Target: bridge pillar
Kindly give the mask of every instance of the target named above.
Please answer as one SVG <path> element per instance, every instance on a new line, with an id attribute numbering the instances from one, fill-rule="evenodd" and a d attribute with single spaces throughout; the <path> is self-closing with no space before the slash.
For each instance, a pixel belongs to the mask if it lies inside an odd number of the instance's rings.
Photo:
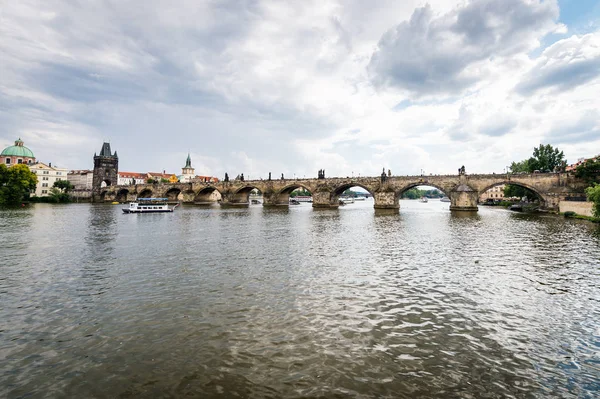
<path id="1" fill-rule="evenodd" d="M 221 201 L 220 205 L 224 207 L 233 206 L 249 206 L 249 201 L 248 194 L 227 192 L 222 194 Z"/>
<path id="2" fill-rule="evenodd" d="M 398 196 L 396 196 L 396 193 L 392 191 L 387 191 L 383 192 L 374 192 L 374 209 L 398 209 L 400 208 Z"/>
<path id="3" fill-rule="evenodd" d="M 478 211 L 478 192 L 465 184 L 461 184 L 454 189 L 454 190 L 450 192 L 450 198 L 451 202 L 450 209 L 452 211 Z"/>
<path id="4" fill-rule="evenodd" d="M 289 194 L 282 193 L 278 194 L 273 191 L 263 192 L 263 206 L 267 207 L 284 206 L 289 206 Z"/>
<path id="5" fill-rule="evenodd" d="M 337 198 L 334 198 L 335 201 L 332 202 L 332 193 L 328 191 L 322 191 L 318 192 L 313 192 L 313 201 L 312 208 L 331 208 L 336 209 L 339 207 L 339 203 L 337 202 Z"/>

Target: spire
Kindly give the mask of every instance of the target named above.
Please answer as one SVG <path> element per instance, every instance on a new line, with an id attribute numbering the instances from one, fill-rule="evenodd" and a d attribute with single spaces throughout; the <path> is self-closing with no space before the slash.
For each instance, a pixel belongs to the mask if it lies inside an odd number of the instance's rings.
<path id="1" fill-rule="evenodd" d="M 110 143 L 106 142 L 104 142 L 101 150 L 99 155 L 102 156 L 106 157 L 110 157 L 112 156 L 111 152 Z"/>
<path id="2" fill-rule="evenodd" d="M 189 168 L 193 167 L 191 165 L 191 159 L 189 151 L 188 154 L 186 161 L 185 168 Z"/>

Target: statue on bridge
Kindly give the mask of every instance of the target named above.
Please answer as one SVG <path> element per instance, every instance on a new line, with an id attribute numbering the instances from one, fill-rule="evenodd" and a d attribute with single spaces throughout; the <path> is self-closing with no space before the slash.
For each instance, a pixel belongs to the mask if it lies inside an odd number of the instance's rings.
<path id="1" fill-rule="evenodd" d="M 381 177 L 381 181 L 382 183 L 386 181 L 388 177 L 386 174 L 385 167 L 384 167 L 382 171 Z"/>
<path id="2" fill-rule="evenodd" d="M 228 173 L 225 173 L 224 182 L 229 182 L 229 178 Z"/>
<path id="3" fill-rule="evenodd" d="M 281 176 L 281 180 L 284 180 L 284 175 L 282 172 Z"/>
<path id="4" fill-rule="evenodd" d="M 240 181 L 242 181 L 243 183 L 244 179 L 244 175 L 242 172 L 240 176 Z"/>
<path id="5" fill-rule="evenodd" d="M 465 170 L 465 166 L 464 165 L 462 166 L 458 169 L 458 174 L 460 175 L 464 175 L 466 174 Z"/>
<path id="6" fill-rule="evenodd" d="M 325 179 L 325 171 L 326 170 L 322 169 L 318 171 L 318 179 Z"/>
<path id="7" fill-rule="evenodd" d="M 269 172 L 268 179 L 269 181 L 273 180 L 271 178 L 271 172 Z"/>

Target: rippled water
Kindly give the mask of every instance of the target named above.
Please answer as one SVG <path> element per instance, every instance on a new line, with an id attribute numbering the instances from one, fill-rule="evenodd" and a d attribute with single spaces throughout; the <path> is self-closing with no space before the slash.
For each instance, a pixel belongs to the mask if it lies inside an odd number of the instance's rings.
<path id="1" fill-rule="evenodd" d="M 119 206 L 81 204 L 64 206 L 39 205 L 0 214 L 0 397 L 16 398 L 59 397 L 165 397 L 406 398 L 595 397 L 600 387 L 600 231 L 593 224 L 551 216 L 534 216 L 481 207 L 478 214 L 451 214 L 444 203 L 402 201 L 400 214 L 374 212 L 371 202 L 358 202 L 336 210 L 314 210 L 306 204 L 283 210 L 253 206 L 243 209 L 183 207 L 171 214 L 123 215 Z"/>

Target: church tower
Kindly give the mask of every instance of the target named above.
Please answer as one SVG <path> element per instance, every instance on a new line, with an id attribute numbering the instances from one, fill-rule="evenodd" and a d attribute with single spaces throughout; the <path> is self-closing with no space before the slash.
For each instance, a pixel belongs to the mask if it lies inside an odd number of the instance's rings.
<path id="1" fill-rule="evenodd" d="M 188 152 L 188 157 L 187 157 L 185 166 L 182 169 L 182 174 L 180 177 L 180 182 L 189 182 L 194 178 L 195 174 L 195 169 L 192 167 L 190 154 Z"/>
<path id="2" fill-rule="evenodd" d="M 99 155 L 94 154 L 94 164 L 92 188 L 92 202 L 102 201 L 101 192 L 102 187 L 117 185 L 118 183 L 118 159 L 117 152 L 111 153 L 110 143 L 104 142 Z"/>

